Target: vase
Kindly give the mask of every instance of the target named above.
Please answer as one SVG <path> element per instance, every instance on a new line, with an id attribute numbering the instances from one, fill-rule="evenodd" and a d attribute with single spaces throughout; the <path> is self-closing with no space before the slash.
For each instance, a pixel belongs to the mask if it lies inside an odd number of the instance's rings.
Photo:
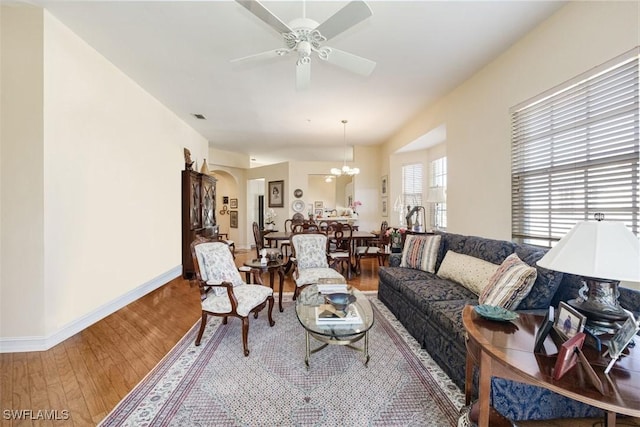
<path id="1" fill-rule="evenodd" d="M 402 236 L 398 233 L 391 235 L 391 249 L 392 253 L 397 253 L 401 252 L 402 248 Z"/>
<path id="2" fill-rule="evenodd" d="M 208 165 L 206 159 L 204 159 L 203 162 L 202 167 L 201 165 L 200 173 L 205 174 L 209 174 L 210 170 L 209 172 Z"/>
<path id="3" fill-rule="evenodd" d="M 274 229 L 274 224 L 266 224 L 266 225 L 265 229 L 270 231 Z"/>

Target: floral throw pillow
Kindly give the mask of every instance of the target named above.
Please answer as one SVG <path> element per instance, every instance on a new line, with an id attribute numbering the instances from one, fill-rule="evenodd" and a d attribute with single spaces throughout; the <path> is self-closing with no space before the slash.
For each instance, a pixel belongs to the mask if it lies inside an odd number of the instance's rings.
<path id="1" fill-rule="evenodd" d="M 418 269 L 432 273 L 435 273 L 435 266 L 440 246 L 441 235 L 435 235 L 425 236 L 419 235 L 408 235 L 405 240 L 400 267 L 405 267 Z"/>
<path id="2" fill-rule="evenodd" d="M 488 285 L 484 289 L 479 299 L 479 304 L 484 304 L 498 306 L 511 310 L 515 309 L 524 298 L 529 294 L 537 276 L 537 272 L 535 268 L 521 261 L 517 254 L 513 253 L 506 258 L 489 281 Z"/>

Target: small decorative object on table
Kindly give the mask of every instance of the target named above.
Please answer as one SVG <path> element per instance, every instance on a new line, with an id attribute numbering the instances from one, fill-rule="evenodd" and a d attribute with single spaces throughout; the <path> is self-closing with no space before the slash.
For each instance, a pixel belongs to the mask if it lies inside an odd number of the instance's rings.
<path id="1" fill-rule="evenodd" d="M 519 318 L 519 314 L 513 311 L 508 310 L 502 307 L 491 305 L 482 304 L 475 307 L 475 311 L 482 317 L 490 320 L 499 321 L 511 321 Z"/>
<path id="2" fill-rule="evenodd" d="M 265 228 L 268 230 L 273 230 L 275 226 L 275 217 L 277 216 L 274 210 L 272 209 L 267 209 L 269 210 L 265 211 L 264 217 L 265 221 Z"/>
<path id="3" fill-rule="evenodd" d="M 393 253 L 398 253 L 402 252 L 402 234 L 406 233 L 406 228 L 388 228 L 386 232 L 386 236 L 390 237 L 391 251 Z"/>
<path id="4" fill-rule="evenodd" d="M 534 348 L 534 352 L 537 353 L 544 349 L 544 342 L 546 338 L 551 330 L 555 321 L 555 308 L 552 306 L 550 306 L 546 315 L 542 323 L 537 330 Z"/>
<path id="5" fill-rule="evenodd" d="M 575 335 L 561 345 L 553 373 L 553 379 L 558 380 L 574 366 L 577 364 L 579 358 L 578 353 L 581 349 L 586 335 L 582 332 Z"/>

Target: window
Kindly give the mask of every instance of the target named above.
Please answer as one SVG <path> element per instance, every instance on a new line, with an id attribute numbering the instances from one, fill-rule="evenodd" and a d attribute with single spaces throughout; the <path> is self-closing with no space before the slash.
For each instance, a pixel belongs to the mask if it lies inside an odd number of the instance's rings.
<path id="1" fill-rule="evenodd" d="M 431 162 L 430 167 L 430 187 L 427 199 L 427 201 L 433 203 L 431 211 L 431 217 L 433 226 L 437 229 L 446 229 L 447 224 L 446 205 L 447 169 L 447 161 L 446 157 L 442 157 Z"/>
<path id="2" fill-rule="evenodd" d="M 595 213 L 604 213 L 607 220 L 623 222 L 633 233 L 638 234 L 640 188 L 639 173 L 639 49 L 630 52 L 569 82 L 558 88 L 512 110 L 512 237 L 518 241 L 545 246 L 550 246 L 562 237 L 579 221 L 592 220 Z"/>
<path id="3" fill-rule="evenodd" d="M 402 165 L 402 192 L 403 206 L 407 207 L 421 206 L 423 205 L 422 195 L 423 191 L 423 166 L 421 163 Z"/>

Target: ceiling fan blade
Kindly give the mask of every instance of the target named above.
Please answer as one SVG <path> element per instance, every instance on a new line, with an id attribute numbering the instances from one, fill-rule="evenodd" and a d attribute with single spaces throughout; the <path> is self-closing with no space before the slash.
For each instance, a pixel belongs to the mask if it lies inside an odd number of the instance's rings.
<path id="1" fill-rule="evenodd" d="M 353 0 L 317 27 L 316 29 L 328 40 L 348 29 L 372 15 L 372 12 L 369 6 L 362 0 Z"/>
<path id="2" fill-rule="evenodd" d="M 282 56 L 282 49 L 275 49 L 251 55 L 239 58 L 234 59 L 230 61 L 231 63 L 256 61 L 269 59 L 278 57 Z"/>
<path id="3" fill-rule="evenodd" d="M 305 90 L 309 88 L 310 84 L 311 72 L 310 73 L 311 67 L 310 61 L 303 62 L 299 62 L 296 67 L 296 90 Z"/>
<path id="4" fill-rule="evenodd" d="M 236 2 L 240 4 L 257 17 L 280 33 L 289 33 L 293 30 L 257 0 L 236 0 Z"/>
<path id="5" fill-rule="evenodd" d="M 376 62 L 370 60 L 335 48 L 331 48 L 331 52 L 328 56 L 326 60 L 330 63 L 355 73 L 365 76 L 369 76 L 373 71 L 376 65 Z"/>

